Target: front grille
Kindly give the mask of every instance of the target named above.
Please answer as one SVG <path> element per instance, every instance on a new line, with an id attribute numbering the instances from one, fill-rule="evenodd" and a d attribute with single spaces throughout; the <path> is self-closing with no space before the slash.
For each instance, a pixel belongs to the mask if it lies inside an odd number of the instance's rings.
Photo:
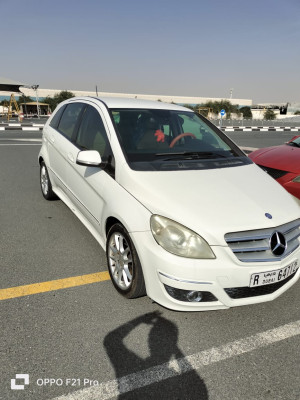
<path id="1" fill-rule="evenodd" d="M 277 180 L 278 179 L 282 177 L 288 173 L 289 172 L 285 171 L 268 167 L 263 166 L 258 164 L 260 168 L 261 168 L 265 171 L 272 177 Z"/>
<path id="2" fill-rule="evenodd" d="M 295 273 L 291 275 L 286 279 L 283 281 L 278 282 L 273 284 L 265 285 L 257 287 L 244 287 L 228 288 L 224 289 L 227 294 L 232 298 L 234 299 L 238 299 L 259 296 L 271 294 L 283 286 L 290 280 L 295 276 L 296 272 Z"/>
<path id="3" fill-rule="evenodd" d="M 273 262 L 282 260 L 293 252 L 299 247 L 300 225 L 300 219 L 291 222 L 277 227 L 265 229 L 248 231 L 229 233 L 225 235 L 225 239 L 228 245 L 239 260 L 243 262 Z M 284 235 L 287 245 L 285 252 L 279 257 L 273 254 L 270 247 L 270 240 L 275 231 L 280 232 Z"/>

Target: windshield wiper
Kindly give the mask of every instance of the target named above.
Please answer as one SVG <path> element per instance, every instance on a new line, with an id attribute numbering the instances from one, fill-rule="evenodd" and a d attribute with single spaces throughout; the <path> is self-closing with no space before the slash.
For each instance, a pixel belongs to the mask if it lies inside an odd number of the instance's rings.
<path id="1" fill-rule="evenodd" d="M 168 157 L 161 160 L 166 161 L 177 160 L 188 159 L 194 160 L 196 159 L 217 158 L 226 158 L 228 157 L 223 154 L 222 154 L 215 152 L 210 152 L 206 151 L 208 152 L 186 152 L 166 153 L 158 153 L 154 155 L 157 157 Z"/>

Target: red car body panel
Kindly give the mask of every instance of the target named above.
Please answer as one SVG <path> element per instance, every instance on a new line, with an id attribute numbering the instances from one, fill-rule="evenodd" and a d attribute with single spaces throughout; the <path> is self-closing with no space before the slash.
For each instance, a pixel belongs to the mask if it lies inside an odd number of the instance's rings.
<path id="1" fill-rule="evenodd" d="M 277 179 L 276 180 L 290 193 L 296 197 L 300 199 L 300 182 L 293 182 L 293 179 L 300 175 L 300 147 L 297 147 L 290 145 L 285 144 L 283 145 L 259 149 L 249 154 L 249 156 L 252 160 L 254 162 L 262 167 L 270 168 L 281 171 L 286 171 L 287 173 L 283 176 Z M 298 136 L 292 139 L 291 141 L 298 137 Z"/>
<path id="2" fill-rule="evenodd" d="M 249 157 L 257 164 L 284 171 L 292 172 L 300 174 L 300 148 L 294 147 L 287 145 L 282 145 L 280 146 L 270 147 L 254 151 L 253 153 L 250 153 Z"/>

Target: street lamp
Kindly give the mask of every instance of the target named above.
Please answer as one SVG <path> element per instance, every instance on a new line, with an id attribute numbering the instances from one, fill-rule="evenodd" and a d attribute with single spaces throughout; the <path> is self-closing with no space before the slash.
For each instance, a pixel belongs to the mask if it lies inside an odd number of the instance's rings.
<path id="1" fill-rule="evenodd" d="M 38 118 L 40 118 L 40 116 L 41 112 L 39 103 L 38 92 L 39 85 L 32 85 L 31 88 L 35 91 L 36 95 L 37 109 Z"/>

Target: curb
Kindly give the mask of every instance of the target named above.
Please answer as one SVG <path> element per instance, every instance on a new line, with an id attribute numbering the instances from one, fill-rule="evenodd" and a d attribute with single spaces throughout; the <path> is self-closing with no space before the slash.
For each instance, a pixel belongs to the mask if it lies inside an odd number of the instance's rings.
<path id="1" fill-rule="evenodd" d="M 1 124 L 0 127 L 0 131 L 9 130 L 13 130 L 32 131 L 39 131 L 43 129 L 44 125 L 45 124 L 27 124 L 15 123 L 9 124 Z"/>
<path id="2" fill-rule="evenodd" d="M 300 131 L 300 127 L 278 127 L 280 126 L 272 127 L 267 127 L 263 126 L 257 127 L 247 127 L 233 126 L 230 126 L 226 127 L 221 127 L 222 131 L 228 132 L 232 131 L 249 132 L 274 132 L 279 131 L 294 132 L 298 132 Z"/>

